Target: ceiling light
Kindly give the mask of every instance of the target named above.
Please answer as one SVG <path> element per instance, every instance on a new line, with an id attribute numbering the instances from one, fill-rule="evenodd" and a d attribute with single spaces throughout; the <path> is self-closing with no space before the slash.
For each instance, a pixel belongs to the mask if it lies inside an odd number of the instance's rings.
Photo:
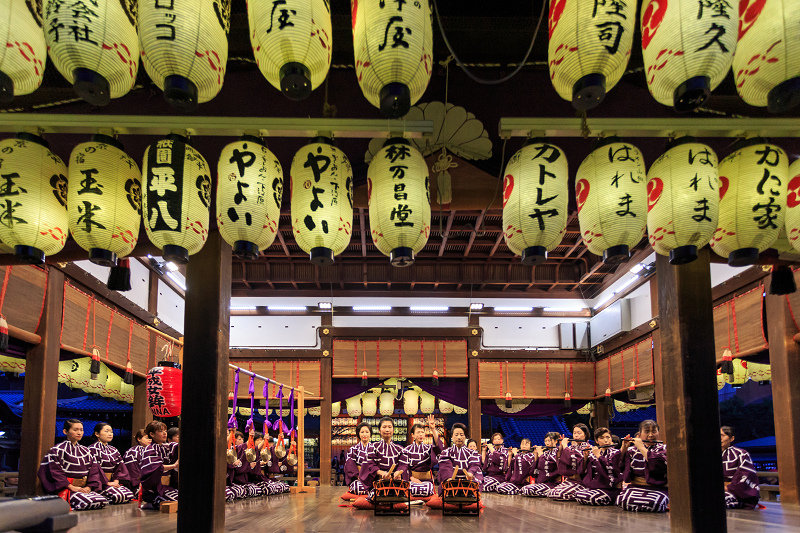
<path id="1" fill-rule="evenodd" d="M 611 292 L 597 302 L 593 308 L 595 310 L 596 310 L 601 307 L 613 297 L 615 293 Z"/>
<path id="2" fill-rule="evenodd" d="M 483 303 L 471 303 L 470 306 L 470 310 L 474 311 L 481 310 L 483 309 L 484 305 Z"/>
<path id="3" fill-rule="evenodd" d="M 644 269 L 644 265 L 640 263 L 636 263 L 629 271 L 633 274 L 637 274 L 643 270 Z"/>
<path id="4" fill-rule="evenodd" d="M 186 292 L 187 288 L 184 281 L 175 274 L 172 272 L 168 272 L 165 274 L 183 290 Z"/>
<path id="5" fill-rule="evenodd" d="M 575 306 L 573 307 L 565 307 L 561 308 L 551 307 L 544 307 L 542 311 L 549 312 L 580 312 L 584 311 L 587 307 L 579 306 Z"/>
<path id="6" fill-rule="evenodd" d="M 306 311 L 308 307 L 304 306 L 267 306 L 268 311 Z"/>
<path id="7" fill-rule="evenodd" d="M 332 309 L 332 302 L 319 302 L 318 304 L 318 308 L 324 310 L 328 310 Z"/>
<path id="8" fill-rule="evenodd" d="M 531 307 L 515 307 L 494 307 L 494 312 L 510 312 L 523 313 L 530 312 L 534 309 Z"/>
<path id="9" fill-rule="evenodd" d="M 411 306 L 409 311 L 416 312 L 445 312 L 449 311 L 449 306 Z"/>
<path id="10" fill-rule="evenodd" d="M 165 264 L 169 271 L 174 272 L 178 270 L 178 267 L 174 262 L 170 261 L 169 261 L 165 263 Z"/>
<path id="11" fill-rule="evenodd" d="M 636 281 L 640 278 L 639 277 L 638 274 L 627 281 L 621 286 L 615 290 L 614 294 L 618 294 L 631 285 Z"/>
<path id="12" fill-rule="evenodd" d="M 392 310 L 392 306 L 352 306 L 352 311 L 388 311 Z"/>

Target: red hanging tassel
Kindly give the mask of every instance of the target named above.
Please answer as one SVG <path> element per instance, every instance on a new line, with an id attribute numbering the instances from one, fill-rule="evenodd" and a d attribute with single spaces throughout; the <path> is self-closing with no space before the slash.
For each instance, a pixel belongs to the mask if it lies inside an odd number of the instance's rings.
<path id="1" fill-rule="evenodd" d="M 107 283 L 107 287 L 109 290 L 122 291 L 127 291 L 131 290 L 131 281 L 130 258 L 124 258 L 119 260 L 118 265 L 110 268 L 109 277 Z"/>
<path id="2" fill-rule="evenodd" d="M 613 405 L 613 399 L 611 395 L 611 389 L 607 388 L 605 392 L 604 403 L 606 405 Z"/>
<path id="3" fill-rule="evenodd" d="M 132 385 L 134 376 L 133 377 L 132 367 L 130 361 L 128 361 L 124 373 L 123 378 L 123 382 L 128 385 Z"/>
<path id="4" fill-rule="evenodd" d="M 570 408 L 571 406 L 571 400 L 569 392 L 565 392 L 564 403 L 564 407 L 566 408 Z"/>
<path id="5" fill-rule="evenodd" d="M 512 396 L 510 391 L 505 393 L 505 406 L 508 410 L 512 408 Z"/>
<path id="6" fill-rule="evenodd" d="M 734 373 L 734 369 L 732 361 L 733 357 L 730 349 L 725 349 L 723 353 L 723 361 L 720 367 L 722 373 L 728 375 L 733 376 Z"/>
<path id="7" fill-rule="evenodd" d="M 0 351 L 4 352 L 7 351 L 9 344 L 9 336 L 8 325 L 6 320 L 4 316 L 0 313 Z"/>
<path id="8" fill-rule="evenodd" d="M 629 400 L 636 400 L 636 391 L 635 382 L 636 381 L 632 380 L 629 387 L 628 396 Z"/>
<path id="9" fill-rule="evenodd" d="M 432 374 L 432 385 L 436 387 L 440 386 L 439 385 L 439 381 L 438 372 L 435 368 Z"/>
<path id="10" fill-rule="evenodd" d="M 92 350 L 92 360 L 90 366 L 91 379 L 96 380 L 100 372 L 99 348 L 93 347 Z"/>
<path id="11" fill-rule="evenodd" d="M 368 374 L 366 370 L 365 369 L 362 373 L 361 382 L 361 386 L 363 387 L 367 387 L 368 385 Z"/>

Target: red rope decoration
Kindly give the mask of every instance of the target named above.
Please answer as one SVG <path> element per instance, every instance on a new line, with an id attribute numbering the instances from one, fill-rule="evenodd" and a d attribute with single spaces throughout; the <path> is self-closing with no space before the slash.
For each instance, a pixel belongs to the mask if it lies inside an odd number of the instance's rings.
<path id="1" fill-rule="evenodd" d="M 790 300 L 788 295 L 785 296 L 789 312 L 792 320 L 797 330 L 800 331 L 800 326 L 798 326 L 798 324 L 794 314 Z M 762 314 L 762 333 L 763 331 L 763 312 Z"/>
<path id="2" fill-rule="evenodd" d="M 403 377 L 402 370 L 402 341 L 398 339 L 398 371 L 399 377 Z"/>
<path id="3" fill-rule="evenodd" d="M 640 383 L 639 352 L 639 345 L 642 343 L 638 343 L 635 347 L 635 361 L 636 375 L 636 379 L 637 383 Z"/>
<path id="4" fill-rule="evenodd" d="M 115 311 L 112 307 L 109 321 L 109 325 L 107 337 L 106 350 L 106 359 L 108 362 L 109 358 L 110 340 L 112 329 L 112 327 Z"/>
<path id="5" fill-rule="evenodd" d="M 620 355 L 621 360 L 622 376 L 622 386 L 624 389 L 626 385 L 625 374 L 625 350 L 623 350 Z"/>
<path id="6" fill-rule="evenodd" d="M 2 285 L 2 289 L 0 292 L 0 316 L 6 317 L 2 314 L 2 309 L 4 302 L 10 277 L 12 266 L 8 265 L 5 270 L 4 277 Z"/>
<path id="7" fill-rule="evenodd" d="M 424 375 L 424 340 L 421 340 L 420 343 L 421 349 L 420 353 L 421 357 L 421 375 Z"/>
<path id="8" fill-rule="evenodd" d="M 86 346 L 88 334 L 88 330 L 89 320 L 91 314 L 92 304 L 93 299 L 91 295 L 87 295 L 88 299 L 87 304 L 87 311 L 85 325 L 83 344 L 83 350 L 86 351 Z"/>
<path id="9" fill-rule="evenodd" d="M 299 388 L 300 384 L 300 362 L 299 360 L 296 362 L 297 366 L 297 373 L 296 384 L 296 388 Z"/>
<path id="10" fill-rule="evenodd" d="M 358 349 L 357 351 L 358 344 L 358 340 L 355 340 L 354 347 L 354 377 L 358 377 L 359 373 L 358 372 Z"/>
<path id="11" fill-rule="evenodd" d="M 731 305 L 732 309 L 733 321 L 734 334 L 734 338 L 737 354 L 740 350 L 739 347 L 738 330 L 735 305 L 736 298 L 734 298 Z"/>
<path id="12" fill-rule="evenodd" d="M 130 355 L 131 347 L 133 332 L 133 327 L 134 323 L 133 320 L 129 320 L 129 337 L 128 342 L 126 364 L 131 362 L 130 361 Z"/>
<path id="13" fill-rule="evenodd" d="M 500 370 L 500 388 L 501 394 L 504 389 L 503 384 L 503 380 L 502 363 L 498 363 L 501 365 Z"/>
<path id="14" fill-rule="evenodd" d="M 380 339 L 378 339 L 376 343 L 376 373 L 377 377 L 380 377 Z M 365 348 L 365 369 L 366 367 L 366 346 Z"/>
<path id="15" fill-rule="evenodd" d="M 611 381 L 612 381 L 611 374 L 612 374 L 611 369 L 611 357 L 607 357 L 608 371 L 607 370 L 608 377 L 608 388 L 610 389 L 612 384 Z"/>
<path id="16" fill-rule="evenodd" d="M 550 397 L 549 388 L 550 381 L 549 372 L 549 363 L 545 363 L 546 367 L 546 396 L 549 400 Z"/>
<path id="17" fill-rule="evenodd" d="M 443 341 L 443 375 L 446 376 L 446 341 Z"/>
<path id="18" fill-rule="evenodd" d="M 45 276 L 45 285 L 43 293 L 42 304 L 40 310 L 39 317 L 37 321 L 37 324 L 34 330 L 36 333 L 40 325 L 43 314 L 46 301 L 47 289 L 47 283 L 49 276 L 49 270 L 44 270 Z M 62 304 L 62 335 L 63 333 L 63 316 L 64 318 L 63 309 L 63 301 Z"/>
<path id="19" fill-rule="evenodd" d="M 522 364 L 523 385 L 523 393 L 522 395 L 524 399 L 526 396 L 526 364 L 524 361 Z"/>
<path id="20" fill-rule="evenodd" d="M 506 381 L 507 393 L 511 393 L 510 387 L 509 370 L 509 363 L 510 362 L 506 361 Z"/>
<path id="21" fill-rule="evenodd" d="M 763 347 L 768 349 L 769 344 L 767 340 L 765 335 L 764 322 L 764 306 L 765 298 L 763 290 L 764 286 L 763 283 L 760 287 L 762 291 L 761 306 L 759 316 L 761 323 L 761 328 L 762 338 L 764 341 Z"/>
<path id="22" fill-rule="evenodd" d="M 574 364 L 570 363 L 569 368 L 570 380 L 570 384 L 569 388 L 571 397 L 574 393 L 573 380 L 573 365 Z"/>

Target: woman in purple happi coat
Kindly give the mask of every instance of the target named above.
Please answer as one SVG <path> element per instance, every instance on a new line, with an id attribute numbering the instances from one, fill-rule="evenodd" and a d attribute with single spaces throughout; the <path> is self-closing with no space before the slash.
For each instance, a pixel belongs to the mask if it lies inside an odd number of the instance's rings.
<path id="1" fill-rule="evenodd" d="M 544 441 L 545 447 L 537 446 L 534 450 L 534 459 L 535 467 L 533 473 L 534 483 L 525 486 L 519 491 L 522 495 L 530 497 L 546 497 L 548 492 L 559 484 L 560 478 L 558 471 L 558 458 L 557 454 L 559 441 L 561 437 L 560 433 L 556 432 L 550 432 L 546 434 Z"/>
<path id="2" fill-rule="evenodd" d="M 522 488 L 528 484 L 528 480 L 535 470 L 536 466 L 536 457 L 531 449 L 531 441 L 527 438 L 523 438 L 520 443 L 520 450 L 512 449 L 512 457 L 506 477 L 506 481 L 500 484 L 496 488 L 496 492 L 505 495 L 514 495 L 519 494 Z"/>
<path id="3" fill-rule="evenodd" d="M 167 443 L 167 427 L 163 422 L 153 421 L 148 424 L 145 431 L 152 441 L 143 451 L 140 461 L 140 478 L 142 489 L 143 508 L 158 508 L 163 501 L 177 501 L 179 491 L 170 485 L 169 480 L 161 479 L 168 476 L 170 472 L 178 467 L 178 443 Z"/>
<path id="4" fill-rule="evenodd" d="M 667 453 L 666 446 L 658 441 L 660 428 L 654 420 L 646 420 L 640 423 L 639 432 L 636 438 L 632 439 L 628 436 L 624 439 L 621 450 L 622 456 L 622 471 L 623 481 L 630 483 L 617 497 L 616 505 L 627 511 L 642 512 L 667 512 L 669 503 L 667 477 Z"/>
<path id="5" fill-rule="evenodd" d="M 477 482 L 480 488 L 483 478 L 483 474 L 481 470 L 481 457 L 476 451 L 469 448 L 465 445 L 466 439 L 466 426 L 460 423 L 456 423 L 452 425 L 451 434 L 453 445 L 441 451 L 438 455 L 439 470 L 438 474 L 439 484 L 439 492 L 442 492 L 441 483 L 452 478 L 457 469 L 456 479 L 466 479 Z"/>
<path id="6" fill-rule="evenodd" d="M 584 505 L 599 506 L 608 506 L 614 504 L 621 487 L 622 475 L 621 471 L 622 455 L 618 449 L 613 446 L 612 436 L 608 428 L 600 427 L 595 430 L 594 435 L 596 444 L 584 460 L 583 487 L 575 493 L 575 500 Z"/>
<path id="7" fill-rule="evenodd" d="M 138 493 L 140 486 L 140 479 L 141 475 L 140 468 L 141 457 L 145 449 L 152 441 L 143 428 L 139 429 L 134 436 L 138 444 L 133 446 L 127 450 L 123 458 L 126 467 L 129 475 L 128 480 L 121 480 L 121 484 L 129 489 L 134 494 Z"/>
<path id="8" fill-rule="evenodd" d="M 494 433 L 491 438 L 491 442 L 485 445 L 482 450 L 481 454 L 483 474 L 484 477 L 481 489 L 484 492 L 494 492 L 499 484 L 505 482 L 506 476 L 509 466 L 510 461 L 508 448 L 504 447 L 504 440 L 501 433 Z"/>
<path id="9" fill-rule="evenodd" d="M 107 480 L 107 487 L 100 493 L 112 504 L 130 503 L 134 496 L 132 492 L 124 483 L 130 483 L 130 475 L 119 451 L 110 444 L 113 439 L 113 430 L 109 424 L 100 422 L 94 427 L 94 437 L 96 441 L 89 447 Z"/>
<path id="10" fill-rule="evenodd" d="M 101 509 L 108 505 L 108 501 L 100 492 L 106 488 L 107 481 L 89 448 L 78 443 L 83 436 L 83 425 L 78 419 L 68 419 L 63 426 L 63 432 L 67 439 L 49 450 L 39 468 L 38 475 L 44 491 L 49 494 L 58 494 L 66 498 L 73 510 L 88 510 Z"/>
<path id="11" fill-rule="evenodd" d="M 251 483 L 248 476 L 252 469 L 247 457 L 248 444 L 244 440 L 244 435 L 239 431 L 235 431 L 235 441 L 232 448 L 236 460 L 231 464 L 227 464 L 227 484 L 238 498 L 246 498 L 258 496 L 262 495 L 262 488 L 257 484 Z M 250 430 L 250 437 L 253 438 L 254 430 L 251 425 Z"/>
<path id="12" fill-rule="evenodd" d="M 369 488 L 369 499 L 371 500 L 374 492 L 373 483 L 377 480 L 388 480 L 392 478 L 400 478 L 400 472 L 395 472 L 403 448 L 391 440 L 394 434 L 394 425 L 391 417 L 385 416 L 379 421 L 379 429 L 381 440 L 372 444 L 369 449 L 366 461 L 360 466 L 359 479 L 363 486 Z"/>
<path id="13" fill-rule="evenodd" d="M 736 508 L 753 509 L 757 506 L 759 497 L 759 483 L 755 467 L 748 452 L 739 448 L 732 446 L 735 436 L 733 428 L 729 426 L 723 426 L 720 431 L 721 437 L 723 470 L 725 485 L 725 499 L 727 508 L 731 509 Z"/>
<path id="14" fill-rule="evenodd" d="M 397 472 L 403 480 L 410 482 L 410 493 L 413 500 L 414 497 L 423 498 L 433 496 L 434 490 L 432 468 L 436 463 L 436 454 L 440 452 L 446 447 L 436 428 L 433 415 L 429 415 L 427 421 L 433 437 L 433 445 L 424 443 L 426 433 L 423 424 L 414 424 L 411 429 L 414 442 L 404 448 L 398 461 Z"/>
<path id="15" fill-rule="evenodd" d="M 270 479 L 266 470 L 267 462 L 262 457 L 262 451 L 265 457 L 272 452 L 268 449 L 264 450 L 266 443 L 263 433 L 255 432 L 253 440 L 253 449 L 256 455 L 256 461 L 250 463 L 251 470 L 248 474 L 248 482 L 257 484 L 261 489 L 263 495 L 273 495 L 291 491 L 289 487 L 286 483 Z M 250 441 L 248 441 L 248 448 L 250 448 Z"/>
<path id="16" fill-rule="evenodd" d="M 561 482 L 547 493 L 548 498 L 559 501 L 574 501 L 575 493 L 583 487 L 582 480 L 582 475 L 585 459 L 592 447 L 589 441 L 589 430 L 585 424 L 579 423 L 572 428 L 572 439 L 562 438 L 557 454 L 558 460 L 558 472 L 561 477 Z"/>
<path id="17" fill-rule="evenodd" d="M 357 426 L 356 430 L 359 440 L 359 442 L 350 448 L 345 459 L 344 469 L 345 483 L 349 488 L 350 493 L 356 495 L 365 495 L 369 493 L 369 488 L 364 486 L 359 479 L 360 470 L 367 457 L 371 445 L 370 441 L 372 434 L 372 429 L 369 424 L 362 422 Z"/>

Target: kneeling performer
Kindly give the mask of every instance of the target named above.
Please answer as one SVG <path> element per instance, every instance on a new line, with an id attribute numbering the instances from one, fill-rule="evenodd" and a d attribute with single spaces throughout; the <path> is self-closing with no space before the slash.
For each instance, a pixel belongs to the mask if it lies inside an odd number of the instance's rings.
<path id="1" fill-rule="evenodd" d="M 414 442 L 403 449 L 399 459 L 397 471 L 403 479 L 410 482 L 410 494 L 412 499 L 416 497 L 421 498 L 432 496 L 434 492 L 433 478 L 431 468 L 436 462 L 436 457 L 434 451 L 441 452 L 445 446 L 436 429 L 434 415 L 429 415 L 427 421 L 433 436 L 434 445 L 424 444 L 425 434 L 425 427 L 421 424 L 414 424 L 411 429 L 413 434 Z"/>

